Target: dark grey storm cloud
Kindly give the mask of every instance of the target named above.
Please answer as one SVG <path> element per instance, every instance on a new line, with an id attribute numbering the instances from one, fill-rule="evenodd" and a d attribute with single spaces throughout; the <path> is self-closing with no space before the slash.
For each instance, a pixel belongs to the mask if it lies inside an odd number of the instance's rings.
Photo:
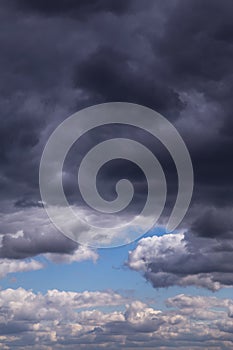
<path id="1" fill-rule="evenodd" d="M 208 133 L 209 128 L 213 130 L 214 138 L 206 141 L 205 137 L 200 137 L 195 143 L 201 145 L 192 154 L 195 170 L 198 199 L 202 201 L 208 199 L 218 205 L 232 204 L 232 176 L 233 169 L 230 161 L 233 149 L 232 138 L 232 91 L 233 85 L 232 74 L 233 38 L 231 34 L 233 30 L 232 18 L 233 8 L 233 1 L 198 1 L 179 1 L 176 7 L 167 22 L 160 40 L 153 43 L 155 53 L 161 57 L 163 61 L 164 74 L 175 88 L 181 91 L 195 91 L 204 95 L 206 101 L 219 106 L 216 115 L 211 110 L 212 114 L 207 125 L 203 122 L 202 128 Z M 218 127 L 214 133 L 215 121 L 218 121 Z M 206 120 L 208 120 L 208 111 L 206 111 Z M 198 189 L 202 192 L 200 196 Z M 187 144 L 191 142 L 187 139 Z M 194 148 L 191 143 L 190 148 Z"/>
<path id="2" fill-rule="evenodd" d="M 158 111 L 174 123 L 188 145 L 193 161 L 195 177 L 195 188 L 192 208 L 187 221 L 194 235 L 203 237 L 232 239 L 232 223 L 226 213 L 231 213 L 233 194 L 232 180 L 233 174 L 232 158 L 233 154 L 232 94 L 233 86 L 233 4 L 231 0 L 208 0 L 204 2 L 199 0 L 155 1 L 142 2 L 116 1 L 15 1 L 2 1 L 0 13 L 2 27 L 0 41 L 1 48 L 0 67 L 0 104 L 1 112 L 0 147 L 1 167 L 0 181 L 1 197 L 0 205 L 3 213 L 24 210 L 24 217 L 31 208 L 39 210 L 35 215 L 40 216 L 38 178 L 39 162 L 43 148 L 49 135 L 59 123 L 76 110 L 98 103 L 114 101 L 126 101 L 145 105 Z M 142 142 L 156 152 L 163 165 L 169 184 L 168 210 L 172 206 L 177 188 L 177 176 L 174 165 L 165 150 L 147 135 L 131 129 L 119 130 L 103 128 L 100 135 L 91 133 L 84 138 L 85 144 L 66 162 L 68 174 L 66 188 L 71 201 L 76 201 L 72 159 L 81 160 L 86 151 L 93 143 L 116 134 L 127 135 Z M 114 182 L 123 175 L 134 181 L 137 190 L 136 199 L 143 203 L 147 194 L 145 177 L 134 168 L 118 162 L 111 167 L 106 167 L 99 176 L 99 191 L 107 198 L 110 189 L 110 198 L 115 196 Z M 48 237 L 48 249 L 40 233 L 41 244 L 37 250 L 30 246 L 24 254 L 15 247 L 22 244 L 21 239 L 3 238 L 6 257 L 26 257 L 30 249 L 34 253 L 60 250 L 60 243 L 53 243 L 59 247 L 52 247 Z M 0 234 L 9 232 L 5 221 Z"/>
<path id="3" fill-rule="evenodd" d="M 104 12 L 109 12 L 119 14 L 129 11 L 131 0 L 118 0 L 117 2 L 113 0 L 98 0 L 94 2 L 90 0 L 78 0 L 80 1 L 72 0 L 50 0 L 49 2 L 45 0 L 38 0 L 40 1 L 32 0 L 33 1 L 27 0 L 14 0 L 19 9 L 31 11 L 50 16 L 58 15 L 63 16 L 67 15 L 71 17 L 76 17 L 80 19 L 84 16 L 88 16 L 93 13 Z"/>
<path id="4" fill-rule="evenodd" d="M 39 230 L 32 232 L 24 231 L 23 236 L 15 237 L 12 235 L 4 235 L 1 245 L 0 252 L 0 257 L 3 258 L 18 259 L 22 259 L 34 256 L 41 254 L 51 253 L 62 254 L 72 254 L 78 247 L 77 243 L 72 241 L 60 233 L 56 232 L 48 233 L 49 232 L 44 233 Z"/>
<path id="5" fill-rule="evenodd" d="M 145 68 L 140 66 L 140 62 L 135 62 L 134 58 L 128 53 L 122 53 L 109 47 L 101 47 L 77 66 L 75 77 L 75 86 L 81 88 L 89 93 L 93 94 L 97 101 L 103 102 L 114 101 L 123 101 L 145 105 L 162 113 L 166 113 L 173 112 L 173 116 L 177 116 L 183 105 L 176 91 L 169 87 L 167 83 L 157 79 Z"/>
<path id="6" fill-rule="evenodd" d="M 173 120 L 179 118 L 181 109 L 186 120 L 185 131 L 182 135 L 189 146 L 194 164 L 196 189 L 194 199 L 198 202 L 206 205 L 214 203 L 218 206 L 232 205 L 232 182 L 233 168 L 229 160 L 233 155 L 231 116 L 232 106 L 232 58 L 233 54 L 232 39 L 229 34 L 232 29 L 232 2 L 227 0 L 222 3 L 215 1 L 208 1 L 204 3 L 200 1 L 178 1 L 174 9 L 166 18 L 166 24 L 161 32 L 159 28 L 154 27 L 147 36 L 143 32 L 145 28 L 145 22 L 142 26 L 142 31 L 152 52 L 148 50 L 140 57 L 130 50 L 126 51 L 123 43 L 121 50 L 116 50 L 112 44 L 107 47 L 100 47 L 92 54 L 82 62 L 77 65 L 74 78 L 76 86 L 86 91 L 87 95 L 91 95 L 95 103 L 108 101 L 121 100 L 144 104 L 157 110 Z M 192 130 L 193 125 L 190 116 L 189 104 L 191 99 L 197 108 L 193 110 L 194 116 L 194 122 L 200 130 Z M 201 113 L 199 103 L 210 105 L 203 116 Z M 190 100 L 180 98 L 184 92 L 190 96 Z M 203 101 L 195 100 L 198 93 L 203 97 Z"/>
<path id="7" fill-rule="evenodd" d="M 198 217 L 191 225 L 191 230 L 196 234 L 201 237 L 212 238 L 218 238 L 222 240 L 227 239 L 233 239 L 233 216 L 232 209 L 223 209 L 209 208 L 201 214 Z"/>

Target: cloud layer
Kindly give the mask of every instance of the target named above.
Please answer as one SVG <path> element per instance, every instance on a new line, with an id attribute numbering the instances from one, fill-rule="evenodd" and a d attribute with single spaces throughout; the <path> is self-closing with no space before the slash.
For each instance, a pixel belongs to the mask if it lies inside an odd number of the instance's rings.
<path id="1" fill-rule="evenodd" d="M 44 295 L 20 288 L 16 290 L 8 289 L 0 291 L 0 305 L 1 309 L 0 320 L 0 338 L 3 349 L 10 349 L 16 345 L 20 349 L 67 349 L 71 350 L 78 349 L 120 349 L 148 349 L 155 348 L 160 350 L 165 349 L 201 349 L 205 348 L 212 349 L 230 349 L 233 341 L 232 331 L 233 327 L 233 305 L 232 300 L 212 297 L 186 296 L 182 294 L 169 299 L 166 302 L 168 308 L 162 311 L 136 300 L 131 301 L 112 291 L 100 292 L 90 292 L 86 291 L 81 293 L 50 290 Z M 109 311 L 99 309 L 106 306 L 121 306 L 122 311 Z"/>

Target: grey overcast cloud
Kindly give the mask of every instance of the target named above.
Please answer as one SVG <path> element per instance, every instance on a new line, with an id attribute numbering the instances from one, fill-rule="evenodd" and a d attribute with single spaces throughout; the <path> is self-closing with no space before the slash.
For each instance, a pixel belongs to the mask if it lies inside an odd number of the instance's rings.
<path id="1" fill-rule="evenodd" d="M 102 0 L 0 0 L 0 118 L 0 324 L 0 349 L 77 350 L 156 349 L 160 350 L 177 349 L 191 350 L 208 349 L 218 350 L 233 349 L 233 101 L 233 0 L 225 0 Z M 86 153 L 98 143 L 116 137 L 132 138 L 150 149 L 160 161 L 166 176 L 168 189 L 166 205 L 157 227 L 148 234 L 127 246 L 111 249 L 95 249 L 70 240 L 52 225 L 43 207 L 39 186 L 39 168 L 42 152 L 49 137 L 58 125 L 72 114 L 87 107 L 106 102 L 126 102 L 146 106 L 160 113 L 176 127 L 188 149 L 193 163 L 194 179 L 193 197 L 187 214 L 175 232 L 166 233 L 164 228 L 175 202 L 178 188 L 176 167 L 171 156 L 161 142 L 145 131 L 131 126 L 118 125 L 102 126 L 85 134 L 73 145 L 64 163 L 64 190 L 70 203 L 87 216 L 93 214 L 81 197 L 77 184 L 77 167 Z M 101 220 L 123 220 L 140 212 L 147 198 L 147 180 L 141 169 L 131 162 L 117 158 L 105 164 L 98 173 L 97 184 L 101 197 L 111 201 L 116 197 L 115 184 L 123 177 L 133 182 L 135 192 L 133 200 L 119 217 L 110 216 Z"/>

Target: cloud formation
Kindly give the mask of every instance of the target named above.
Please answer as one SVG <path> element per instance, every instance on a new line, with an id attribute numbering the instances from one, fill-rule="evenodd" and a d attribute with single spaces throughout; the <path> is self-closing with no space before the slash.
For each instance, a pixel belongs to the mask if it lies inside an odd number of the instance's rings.
<path id="1" fill-rule="evenodd" d="M 160 350 L 165 349 L 203 349 L 203 347 L 210 349 L 228 349 L 232 346 L 233 338 L 232 334 L 233 324 L 232 312 L 233 308 L 232 300 L 212 297 L 190 296 L 182 294 L 168 299 L 166 302 L 168 309 L 161 311 L 138 300 L 131 301 L 112 291 L 100 292 L 90 292 L 86 291 L 81 293 L 50 290 L 45 294 L 36 293 L 20 288 L 16 290 L 8 289 L 0 291 L 0 304 L 1 310 L 0 323 L 1 343 L 4 349 L 9 349 L 16 346 L 20 349 L 64 349 L 75 350 L 77 346 L 81 349 L 103 349 L 107 347 L 113 350 L 120 349 L 148 349 L 155 348 Z M 123 306 L 123 311 L 104 311 L 99 308 L 107 306 Z"/>
<path id="2" fill-rule="evenodd" d="M 23 272 L 30 271 L 35 271 L 43 268 L 44 267 L 43 264 L 35 260 L 23 261 L 18 261 L 7 259 L 0 259 L 0 279 L 11 273 Z"/>
<path id="3" fill-rule="evenodd" d="M 232 286 L 233 282 L 233 278 L 232 255 L 233 251 L 232 240 L 224 244 L 217 239 L 198 238 L 190 232 L 169 234 L 159 237 L 155 236 L 141 239 L 134 250 L 130 251 L 127 264 L 131 269 L 142 273 L 145 278 L 156 288 L 161 288 L 175 286 L 180 286 L 184 287 L 192 285 L 198 287 L 206 288 L 212 291 L 216 291 L 223 287 Z"/>
<path id="4" fill-rule="evenodd" d="M 103 12 L 109 12 L 117 14 L 121 14 L 128 11 L 130 6 L 131 1 L 129 0 L 124 1 L 120 0 L 117 3 L 113 0 L 98 0 L 94 3 L 91 1 L 86 1 L 82 0 L 78 1 L 72 0 L 64 1 L 66 0 L 57 0 L 59 1 L 51 0 L 48 4 L 48 2 L 44 0 L 37 1 L 31 0 L 33 1 L 25 0 L 21 1 L 15 0 L 16 5 L 18 3 L 19 8 L 30 11 L 39 13 L 43 15 L 54 16 L 68 16 L 80 19 L 82 20 L 84 16 L 89 16 L 94 13 Z"/>
<path id="5" fill-rule="evenodd" d="M 71 262 L 87 260 L 89 259 L 95 261 L 97 260 L 99 254 L 87 247 L 79 245 L 56 230 L 56 229 L 50 221 L 45 211 L 39 207 L 30 206 L 32 207 L 25 208 L 9 213 L 1 213 L 0 250 L 0 258 L 13 259 L 23 259 L 35 256 L 42 255 L 55 262 Z"/>

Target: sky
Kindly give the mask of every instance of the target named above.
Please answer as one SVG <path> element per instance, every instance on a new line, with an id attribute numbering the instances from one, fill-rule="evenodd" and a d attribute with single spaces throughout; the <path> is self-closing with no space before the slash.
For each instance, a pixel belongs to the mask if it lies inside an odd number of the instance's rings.
<path id="1" fill-rule="evenodd" d="M 232 116 L 233 98 L 233 0 L 149 0 L 145 2 L 137 0 L 49 0 L 0 0 L 0 92 L 0 349 L 71 350 L 93 350 L 198 349 L 224 350 L 233 348 L 233 165 L 233 127 Z M 92 218 L 93 212 L 86 204 L 77 185 L 77 170 L 84 156 L 98 143 L 117 137 L 133 139 L 145 146 L 157 157 L 165 173 L 167 184 L 166 205 L 156 226 L 143 236 L 128 244 L 113 248 L 94 248 L 69 239 L 54 226 L 48 217 L 41 200 L 39 184 L 39 166 L 43 150 L 52 132 L 71 115 L 87 107 L 107 102 L 125 102 L 145 106 L 163 115 L 178 131 L 188 148 L 193 165 L 194 177 L 194 191 L 189 209 L 176 231 L 167 233 L 166 226 L 179 190 L 176 167 L 171 155 L 161 142 L 144 130 L 124 125 L 101 126 L 86 133 L 73 145 L 64 162 L 63 186 L 68 202 L 81 215 Z M 142 211 L 148 193 L 147 180 L 143 171 L 130 161 L 115 159 L 103 165 L 96 178 L 99 194 L 109 202 L 116 198 L 116 183 L 123 178 L 130 180 L 134 187 L 134 197 L 128 207 L 118 215 L 97 215 L 101 223 L 125 222 Z M 86 173 L 87 179 L 93 174 Z"/>

